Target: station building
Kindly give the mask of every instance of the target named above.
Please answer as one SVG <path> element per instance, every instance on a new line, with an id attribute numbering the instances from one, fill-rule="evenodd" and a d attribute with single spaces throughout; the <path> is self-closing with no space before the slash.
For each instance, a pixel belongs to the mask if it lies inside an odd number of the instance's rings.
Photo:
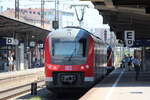
<path id="1" fill-rule="evenodd" d="M 43 47 L 44 39 L 50 31 L 39 27 L 33 26 L 33 25 L 22 22 L 15 19 L 9 18 L 5 16 L 1 15 L 0 16 L 0 55 L 0 72 L 9 71 L 9 62 L 8 58 L 10 55 L 12 56 L 14 61 L 13 64 L 13 71 L 20 70 L 22 70 L 32 68 L 39 67 L 43 66 Z"/>
<path id="2" fill-rule="evenodd" d="M 7 8 L 5 11 L 1 11 L 0 16 L 0 26 L 1 24 L 0 33 L 0 72 L 8 71 L 9 69 L 8 70 L 9 63 L 8 58 L 11 54 L 13 56 L 14 62 L 13 70 L 21 70 L 25 69 L 38 67 L 43 66 L 43 43 L 44 39 L 50 31 L 50 30 L 54 30 L 52 28 L 52 22 L 55 18 L 55 9 L 44 9 L 44 26 L 41 26 L 41 9 L 39 8 L 20 8 L 19 13 L 19 20 L 15 19 L 14 20 L 15 13 L 15 9 L 11 8 Z M 75 16 L 73 12 L 60 11 L 59 9 L 59 27 L 71 26 L 74 24 L 74 20 Z"/>
<path id="3" fill-rule="evenodd" d="M 41 8 L 20 8 L 19 13 L 19 19 L 23 21 L 24 22 L 26 22 L 33 25 L 46 29 L 50 30 L 54 29 L 52 27 L 52 23 L 54 19 L 55 21 L 55 9 L 46 9 L 45 7 L 44 12 L 44 21 L 43 19 L 44 26 L 41 26 Z M 75 14 L 72 12 L 59 10 L 58 12 L 59 14 L 59 27 L 70 26 L 72 26 L 74 24 Z M 15 15 L 15 9 L 13 8 L 6 8 L 8 9 L 4 10 L 1 14 L 8 17 L 13 18 Z"/>

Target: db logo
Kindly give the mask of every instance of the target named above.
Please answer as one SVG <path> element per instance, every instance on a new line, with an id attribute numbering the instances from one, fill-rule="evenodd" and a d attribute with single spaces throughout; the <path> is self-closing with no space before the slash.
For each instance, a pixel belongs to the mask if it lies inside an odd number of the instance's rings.
<path id="1" fill-rule="evenodd" d="M 125 31 L 124 34 L 124 39 L 127 47 L 128 46 L 130 46 L 128 47 L 133 46 L 135 38 L 135 32 L 133 31 Z"/>
<path id="2" fill-rule="evenodd" d="M 71 71 L 72 70 L 72 66 L 65 66 L 65 70 L 67 70 Z"/>
<path id="3" fill-rule="evenodd" d="M 7 38 L 6 40 L 6 44 L 14 44 L 14 39 L 12 38 Z"/>

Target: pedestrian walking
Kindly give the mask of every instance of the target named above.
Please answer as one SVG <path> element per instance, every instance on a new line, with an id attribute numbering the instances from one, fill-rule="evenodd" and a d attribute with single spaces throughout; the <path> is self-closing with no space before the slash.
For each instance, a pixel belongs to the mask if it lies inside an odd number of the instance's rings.
<path id="1" fill-rule="evenodd" d="M 125 62 L 123 58 L 121 61 L 120 68 L 124 68 L 125 64 L 124 65 Z"/>
<path id="2" fill-rule="evenodd" d="M 128 71 L 131 71 L 132 67 L 132 56 L 129 56 L 128 59 Z"/>
<path id="3" fill-rule="evenodd" d="M 8 67 L 8 71 L 13 71 L 13 68 L 14 60 L 12 55 L 11 54 L 8 58 L 8 62 L 9 66 Z"/>
<path id="4" fill-rule="evenodd" d="M 132 59 L 132 64 L 133 62 L 135 71 L 136 73 L 135 78 L 137 81 L 140 73 L 140 66 L 141 62 L 139 58 L 137 57 L 139 56 L 135 56 L 133 60 Z"/>
<path id="5" fill-rule="evenodd" d="M 129 60 L 127 56 L 125 55 L 123 60 L 124 62 L 125 71 L 126 70 L 128 70 L 128 64 Z"/>

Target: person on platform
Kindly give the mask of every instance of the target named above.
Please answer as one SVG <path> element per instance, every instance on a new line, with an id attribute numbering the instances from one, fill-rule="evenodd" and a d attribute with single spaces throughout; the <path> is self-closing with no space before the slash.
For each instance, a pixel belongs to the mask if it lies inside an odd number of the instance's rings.
<path id="1" fill-rule="evenodd" d="M 133 62 L 135 71 L 136 73 L 135 78 L 137 81 L 140 73 L 140 68 L 141 62 L 138 56 L 135 56 L 133 60 L 132 59 L 132 64 Z"/>
<path id="2" fill-rule="evenodd" d="M 128 71 L 131 71 L 132 67 L 132 58 L 133 60 L 132 56 L 129 55 L 128 58 Z"/>
<path id="3" fill-rule="evenodd" d="M 13 68 L 14 60 L 12 55 L 11 54 L 8 58 L 8 63 L 9 67 L 8 65 L 8 71 L 13 71 Z"/>
<path id="4" fill-rule="evenodd" d="M 128 69 L 128 62 L 129 60 L 127 56 L 125 55 L 123 59 L 125 71 L 126 70 Z"/>

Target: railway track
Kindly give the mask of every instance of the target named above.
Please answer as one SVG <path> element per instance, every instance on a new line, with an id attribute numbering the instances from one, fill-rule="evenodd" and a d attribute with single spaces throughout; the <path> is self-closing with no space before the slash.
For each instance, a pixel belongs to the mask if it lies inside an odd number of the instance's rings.
<path id="1" fill-rule="evenodd" d="M 3 73 L 2 74 L 1 76 L 0 74 L 0 93 L 5 92 L 3 91 L 11 89 L 21 86 L 26 86 L 24 85 L 29 84 L 36 81 L 43 80 L 44 78 L 44 72 L 42 71 L 39 71 L 35 72 L 27 73 L 25 72 L 21 73 L 17 74 L 19 73 L 15 74 L 14 72 L 9 74 L 12 74 L 10 75 L 6 73 L 7 74 Z"/>
<path id="2" fill-rule="evenodd" d="M 0 100 L 6 100 L 17 96 L 31 91 L 31 83 L 29 84 L 24 85 L 9 89 L 2 91 L 0 91 Z M 43 87 L 45 84 L 44 80 L 39 80 L 41 81 L 37 81 L 37 89 Z"/>

